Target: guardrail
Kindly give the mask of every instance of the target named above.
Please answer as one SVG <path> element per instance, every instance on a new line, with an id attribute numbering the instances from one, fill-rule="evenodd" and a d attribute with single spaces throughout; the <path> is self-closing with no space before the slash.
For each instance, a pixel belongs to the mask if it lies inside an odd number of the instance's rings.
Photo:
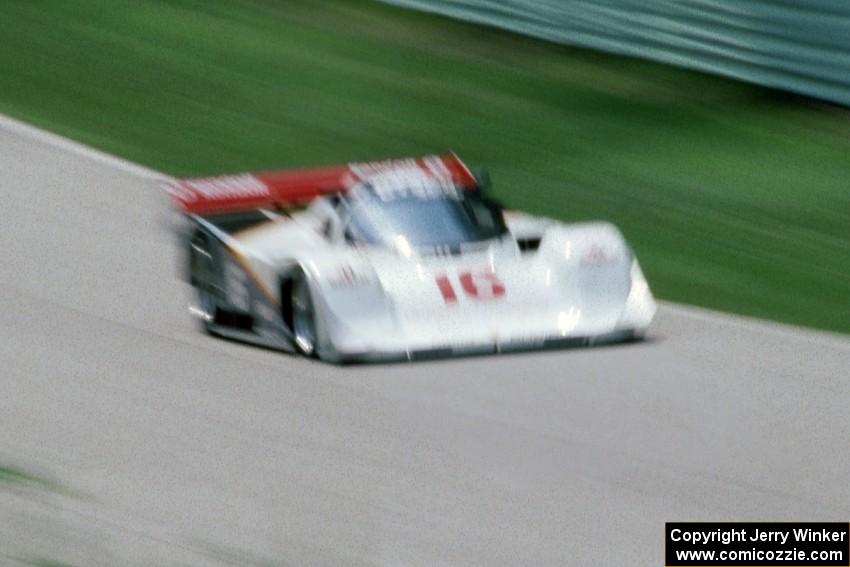
<path id="1" fill-rule="evenodd" d="M 388 3 L 493 26 L 560 43 L 587 47 L 710 72 L 843 104 L 850 105 L 850 0 L 382 0 Z"/>

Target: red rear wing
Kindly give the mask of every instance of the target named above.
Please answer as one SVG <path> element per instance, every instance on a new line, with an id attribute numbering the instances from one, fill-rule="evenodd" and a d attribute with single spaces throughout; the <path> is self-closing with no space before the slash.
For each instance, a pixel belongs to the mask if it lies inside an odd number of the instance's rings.
<path id="1" fill-rule="evenodd" d="M 266 207 L 281 207 L 303 205 L 322 195 L 345 192 L 354 185 L 375 176 L 413 171 L 441 180 L 448 180 L 462 188 L 476 187 L 476 180 L 464 163 L 453 153 L 440 156 L 436 155 L 376 162 L 366 162 L 316 168 L 230 175 L 214 177 L 177 180 L 168 184 L 167 189 L 178 207 L 186 213 L 199 214 L 211 214 L 242 211 Z"/>

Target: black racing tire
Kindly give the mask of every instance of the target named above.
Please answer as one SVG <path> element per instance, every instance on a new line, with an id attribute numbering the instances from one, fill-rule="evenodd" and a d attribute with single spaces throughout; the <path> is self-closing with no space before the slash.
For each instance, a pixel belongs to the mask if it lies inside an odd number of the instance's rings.
<path id="1" fill-rule="evenodd" d="M 299 270 L 292 278 L 291 291 L 292 321 L 293 344 L 298 353 L 309 358 L 320 358 L 321 348 L 319 330 L 312 291 L 308 280 L 303 271 Z"/>
<path id="2" fill-rule="evenodd" d="M 195 288 L 195 295 L 198 309 L 203 313 L 198 319 L 202 330 L 211 335 L 216 335 L 215 328 L 215 321 L 218 310 L 217 303 L 212 293 L 206 287 L 201 286 Z"/>
<path id="3" fill-rule="evenodd" d="M 193 236 L 190 246 L 189 255 L 189 270 L 190 281 L 194 291 L 197 310 L 202 311 L 199 319 L 202 329 L 209 334 L 215 334 L 215 321 L 218 310 L 218 302 L 212 290 L 212 285 L 208 278 L 213 274 L 214 264 L 213 256 L 209 246 L 207 236 L 199 231 Z M 198 267 L 200 263 L 204 264 L 202 269 Z"/>

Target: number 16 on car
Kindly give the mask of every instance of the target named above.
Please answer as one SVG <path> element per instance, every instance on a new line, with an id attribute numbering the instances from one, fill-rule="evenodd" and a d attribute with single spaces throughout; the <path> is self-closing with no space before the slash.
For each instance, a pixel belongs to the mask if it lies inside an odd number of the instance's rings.
<path id="1" fill-rule="evenodd" d="M 505 286 L 494 272 L 486 271 L 463 271 L 458 274 L 457 279 L 463 294 L 474 300 L 490 300 L 502 297 L 506 294 Z M 445 274 L 435 275 L 435 281 L 446 304 L 458 303 L 458 295 L 456 288 L 449 276 Z"/>

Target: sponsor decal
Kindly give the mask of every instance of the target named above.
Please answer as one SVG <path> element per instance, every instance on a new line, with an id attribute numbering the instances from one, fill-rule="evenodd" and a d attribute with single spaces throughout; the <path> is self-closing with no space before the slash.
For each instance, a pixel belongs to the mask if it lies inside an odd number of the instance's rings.
<path id="1" fill-rule="evenodd" d="M 335 274 L 328 279 L 328 284 L 333 288 L 351 287 L 368 284 L 370 280 L 367 274 L 357 271 L 351 266 L 346 265 L 338 268 Z"/>
<path id="2" fill-rule="evenodd" d="M 361 183 L 370 186 L 381 200 L 387 201 L 407 197 L 427 199 L 458 195 L 452 175 L 440 156 L 429 156 L 418 160 L 412 158 L 350 165 L 351 173 L 359 179 Z"/>
<path id="3" fill-rule="evenodd" d="M 194 192 L 184 186 L 183 182 L 176 181 L 178 182 L 169 182 L 164 185 L 166 191 L 174 200 L 185 203 L 193 202 L 195 200 L 196 196 Z"/>
<path id="4" fill-rule="evenodd" d="M 176 196 L 181 200 L 188 203 L 201 199 L 215 200 L 237 198 L 262 197 L 268 195 L 268 188 L 257 178 L 249 174 L 242 174 L 238 175 L 224 176 L 210 178 L 183 180 Z"/>
<path id="5" fill-rule="evenodd" d="M 615 258 L 614 254 L 609 253 L 605 248 L 598 244 L 594 243 L 582 256 L 580 262 L 584 266 L 601 266 L 613 261 Z"/>
<path id="6" fill-rule="evenodd" d="M 424 157 L 420 160 L 413 158 L 409 158 L 360 163 L 350 164 L 349 168 L 351 172 L 362 180 L 368 179 L 379 175 L 399 171 L 410 171 L 415 170 L 426 173 L 434 177 L 451 178 L 451 173 L 440 156 L 433 155 Z"/>

